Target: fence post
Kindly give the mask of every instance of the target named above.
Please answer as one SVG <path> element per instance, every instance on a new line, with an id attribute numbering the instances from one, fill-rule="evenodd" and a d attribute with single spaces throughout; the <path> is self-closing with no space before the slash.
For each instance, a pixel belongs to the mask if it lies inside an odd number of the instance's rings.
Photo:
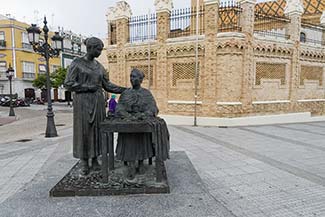
<path id="1" fill-rule="evenodd" d="M 246 40 L 246 45 L 243 56 L 242 84 L 241 99 L 242 107 L 245 112 L 251 112 L 252 108 L 252 91 L 254 79 L 254 73 L 255 67 L 253 43 L 254 37 L 254 30 L 255 12 L 255 8 L 256 0 L 238 0 L 237 2 L 239 3 L 242 9 L 242 12 L 240 16 L 240 24 L 242 28 L 242 32 L 245 34 Z"/>
<path id="2" fill-rule="evenodd" d="M 300 41 L 301 23 L 301 17 L 304 12 L 304 8 L 303 5 L 300 0 L 288 0 L 284 12 L 286 16 L 290 19 L 290 23 L 289 23 L 287 28 L 288 34 L 293 42 L 298 42 Z"/>
<path id="3" fill-rule="evenodd" d="M 125 44 L 128 42 L 129 38 L 129 27 L 128 23 L 132 13 L 129 4 L 125 1 L 118 1 L 116 4 L 115 10 L 116 28 L 116 36 L 117 48 L 119 52 L 117 54 L 117 68 L 118 76 L 117 74 L 118 84 L 125 86 L 127 86 L 129 82 L 128 75 L 129 77 L 129 72 L 128 72 L 126 67 L 125 48 Z"/>
<path id="4" fill-rule="evenodd" d="M 237 0 L 237 1 L 240 5 L 242 9 L 242 13 L 240 15 L 240 24 L 242 28 L 242 32 L 246 34 L 246 36 L 252 37 L 254 32 L 254 20 L 255 16 L 254 16 L 256 0 Z"/>
<path id="5" fill-rule="evenodd" d="M 159 43 L 165 43 L 166 40 L 170 31 L 170 15 L 172 8 L 172 0 L 155 0 L 155 5 L 157 16 L 157 39 Z"/>
<path id="6" fill-rule="evenodd" d="M 217 85 L 217 50 L 216 45 L 218 29 L 219 5 L 219 0 L 204 0 L 204 21 L 205 41 L 204 39 L 205 48 L 204 52 L 205 58 L 204 64 L 204 71 L 200 69 L 201 85 L 199 81 L 201 87 L 203 96 L 199 97 L 203 100 L 202 115 L 214 115 L 210 113 L 215 111 L 216 103 L 216 99 L 217 93 L 216 95 Z M 203 67 L 199 67 L 202 69 Z"/>
<path id="7" fill-rule="evenodd" d="M 325 12 L 324 10 L 320 19 L 320 25 L 323 27 L 325 27 Z M 322 35 L 322 46 L 325 46 L 325 30 L 323 30 Z"/>
<path id="8" fill-rule="evenodd" d="M 172 0 L 155 0 L 155 7 L 157 15 L 157 42 L 158 46 L 157 53 L 156 69 L 157 87 L 156 96 L 157 102 L 159 107 L 162 112 L 167 112 L 168 100 L 168 83 L 167 79 L 168 75 L 167 54 L 166 40 L 168 39 L 168 35 L 170 31 L 170 13 L 172 9 Z"/>
<path id="9" fill-rule="evenodd" d="M 284 13 L 290 19 L 290 23 L 289 23 L 287 28 L 290 39 L 294 44 L 292 58 L 290 76 L 288 79 L 289 83 L 289 99 L 291 102 L 291 110 L 294 111 L 296 110 L 297 102 L 297 92 L 299 85 L 300 63 L 300 43 L 301 21 L 301 17 L 304 11 L 304 7 L 300 0 L 289 0 L 286 5 Z"/>

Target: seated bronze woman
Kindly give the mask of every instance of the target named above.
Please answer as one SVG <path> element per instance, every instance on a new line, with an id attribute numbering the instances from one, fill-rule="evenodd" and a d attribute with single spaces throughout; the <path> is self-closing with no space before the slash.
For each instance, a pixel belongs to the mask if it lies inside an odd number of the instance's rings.
<path id="1" fill-rule="evenodd" d="M 144 78 L 144 73 L 136 69 L 132 69 L 130 76 L 130 81 L 132 85 L 132 88 L 125 90 L 121 95 L 116 109 L 116 113 L 117 117 L 132 121 L 141 120 L 147 120 L 156 117 L 158 113 L 158 109 L 155 100 L 150 91 L 140 86 Z M 143 174 L 143 160 L 150 158 L 154 156 L 154 149 L 152 143 L 151 133 L 119 133 L 117 146 L 116 153 L 116 158 L 122 161 L 127 162 L 128 168 L 127 181 L 131 182 L 135 179 L 136 169 L 136 162 L 138 162 L 139 172 Z"/>

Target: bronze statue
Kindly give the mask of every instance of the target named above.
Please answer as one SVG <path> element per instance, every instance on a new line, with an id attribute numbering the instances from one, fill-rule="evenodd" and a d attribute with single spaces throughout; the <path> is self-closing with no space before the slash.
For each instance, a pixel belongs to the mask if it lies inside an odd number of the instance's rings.
<path id="1" fill-rule="evenodd" d="M 158 110 L 155 100 L 150 91 L 146 89 L 141 87 L 144 76 L 143 72 L 142 72 L 137 69 L 133 69 L 130 75 L 130 81 L 132 85 L 132 88 L 128 89 L 121 94 L 116 110 L 116 116 L 123 119 L 133 121 L 149 121 L 153 118 L 157 116 Z M 119 133 L 118 138 L 118 142 L 116 152 L 116 157 L 117 159 L 128 163 L 128 172 L 127 179 L 130 181 L 135 178 L 136 167 L 135 166 L 136 161 L 140 162 L 139 163 L 138 168 L 141 174 L 143 171 L 143 160 L 154 157 L 154 150 L 152 142 L 151 133 Z"/>
<path id="2" fill-rule="evenodd" d="M 106 74 L 106 70 L 95 58 L 99 57 L 104 46 L 103 42 L 97 38 L 93 37 L 86 40 L 87 54 L 83 57 L 74 59 L 69 68 L 65 83 L 66 89 L 74 92 L 73 101 L 73 120 L 74 124 L 73 129 L 73 157 L 81 159 L 81 174 L 85 175 L 89 173 L 89 161 L 91 161 L 91 165 L 93 169 L 99 168 L 97 158 L 101 153 L 99 134 L 99 123 L 103 121 L 105 117 L 105 102 L 102 88 L 109 92 L 116 93 L 122 93 L 125 89 L 110 82 Z"/>

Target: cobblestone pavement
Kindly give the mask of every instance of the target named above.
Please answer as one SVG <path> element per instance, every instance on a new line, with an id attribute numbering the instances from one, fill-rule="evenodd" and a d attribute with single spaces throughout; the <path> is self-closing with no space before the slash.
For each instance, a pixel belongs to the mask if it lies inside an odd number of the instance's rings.
<path id="1" fill-rule="evenodd" d="M 171 147 L 173 151 L 185 151 L 203 181 L 206 190 L 215 200 L 218 204 L 222 204 L 231 214 L 221 216 L 255 217 L 268 217 L 325 216 L 325 122 L 308 123 L 251 127 L 226 128 L 208 127 L 169 126 L 171 137 Z M 68 155 L 73 163 L 71 155 L 72 131 L 71 125 L 72 120 L 70 111 L 66 109 L 56 112 L 56 123 L 62 124 L 58 129 L 60 136 L 52 139 L 46 139 L 40 136 L 45 128 L 44 111 L 38 108 L 15 110 L 21 116 L 20 120 L 0 127 L 0 205 L 6 206 L 6 202 L 15 195 L 18 195 L 37 178 L 42 178 L 40 171 L 46 169 L 45 165 L 51 163 L 57 164 L 60 157 Z M 60 203 L 60 199 L 54 199 L 53 203 Z M 102 216 L 98 212 L 95 216 Z M 138 213 L 136 216 L 145 216 Z"/>

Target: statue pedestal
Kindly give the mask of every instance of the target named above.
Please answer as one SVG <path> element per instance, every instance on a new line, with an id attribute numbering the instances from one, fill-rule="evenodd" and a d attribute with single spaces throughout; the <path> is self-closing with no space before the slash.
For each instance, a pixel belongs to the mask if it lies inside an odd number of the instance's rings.
<path id="1" fill-rule="evenodd" d="M 114 118 L 105 121 L 100 124 L 100 132 L 102 152 L 102 166 L 96 170 L 92 170 L 87 176 L 80 175 L 80 162 L 77 163 L 70 171 L 50 192 L 50 196 L 56 197 L 73 196 L 94 196 L 115 195 L 138 194 L 146 194 L 169 193 L 170 191 L 168 183 L 166 170 L 164 161 L 169 157 L 169 135 L 166 123 L 163 119 L 158 118 L 154 118 L 141 121 L 128 121 Z M 130 180 L 126 179 L 127 169 L 123 162 L 114 159 L 114 132 L 133 133 L 152 133 L 152 144 L 155 150 L 154 163 L 151 159 L 145 160 L 144 164 L 143 171 L 137 171 L 134 179 Z"/>
<path id="2" fill-rule="evenodd" d="M 79 162 L 70 170 L 68 174 L 55 185 L 50 191 L 50 196 L 55 197 L 62 197 L 85 196 L 100 196 L 117 195 L 140 194 L 146 194 L 169 193 L 170 189 L 167 181 L 166 170 L 164 165 L 162 169 L 163 171 L 163 180 L 160 184 L 156 182 L 156 177 L 155 162 L 151 165 L 145 164 L 146 173 L 142 175 L 136 175 L 137 183 L 129 183 L 125 182 L 124 177 L 125 171 L 126 173 L 126 168 L 121 161 L 115 161 L 115 168 L 113 171 L 109 171 L 108 176 L 108 181 L 105 183 L 102 182 L 102 175 L 101 171 L 92 171 L 89 175 L 85 176 L 81 176 L 79 170 L 80 170 L 80 166 Z"/>

